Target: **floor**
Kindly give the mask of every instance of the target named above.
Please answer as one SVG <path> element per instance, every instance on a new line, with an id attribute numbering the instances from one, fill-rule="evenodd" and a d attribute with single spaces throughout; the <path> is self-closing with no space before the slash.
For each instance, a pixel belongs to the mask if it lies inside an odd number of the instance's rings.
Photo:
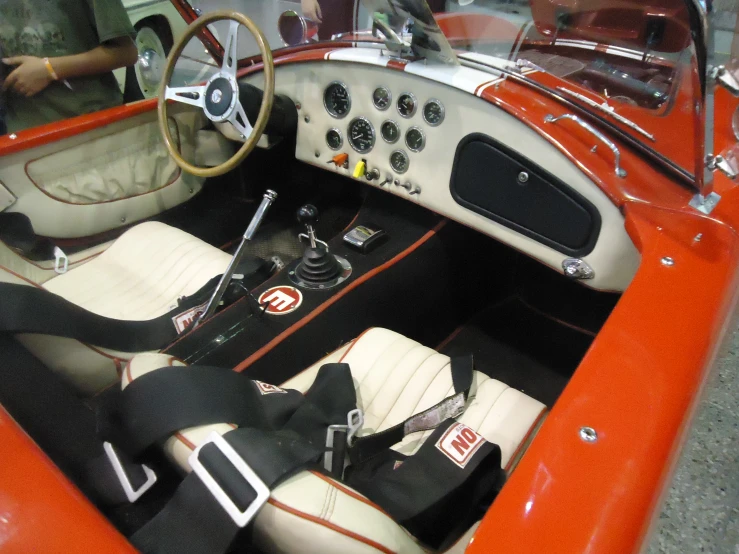
<path id="1" fill-rule="evenodd" d="M 739 554 L 739 401 L 739 332 L 736 331 L 726 353 L 717 365 L 700 407 L 673 479 L 672 486 L 660 514 L 658 523 L 646 554 L 669 553 L 696 553 Z"/>

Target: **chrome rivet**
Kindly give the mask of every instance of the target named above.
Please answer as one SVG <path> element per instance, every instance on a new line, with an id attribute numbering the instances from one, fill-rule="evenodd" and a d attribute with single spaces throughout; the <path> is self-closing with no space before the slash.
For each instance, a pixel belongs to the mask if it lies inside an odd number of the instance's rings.
<path id="1" fill-rule="evenodd" d="M 13 133 L 9 135 L 9 138 L 12 140 L 16 140 L 17 138 L 17 134 Z"/>
<path id="2" fill-rule="evenodd" d="M 519 183 L 526 183 L 529 179 L 529 175 L 526 171 L 522 171 L 518 174 L 517 179 Z"/>
<path id="3" fill-rule="evenodd" d="M 192 188 L 190 188 L 189 191 L 190 194 L 193 194 L 194 193 L 194 189 Z"/>
<path id="4" fill-rule="evenodd" d="M 674 266 L 675 263 L 673 258 L 669 257 L 666 256 L 661 259 L 661 263 L 663 266 L 670 267 Z"/>
<path id="5" fill-rule="evenodd" d="M 307 123 L 310 123 L 310 118 L 309 116 L 305 116 L 304 120 L 306 124 Z"/>
<path id="6" fill-rule="evenodd" d="M 585 442 L 589 443 L 593 443 L 598 440 L 598 436 L 596 431 L 591 427 L 581 427 L 579 431 L 580 438 Z"/>
<path id="7" fill-rule="evenodd" d="M 126 217 L 124 216 L 120 218 L 120 222 L 123 223 L 127 222 L 126 221 Z"/>
<path id="8" fill-rule="evenodd" d="M 594 145 L 591 149 L 590 151 L 593 153 L 596 153 L 597 151 L 597 145 Z"/>
<path id="9" fill-rule="evenodd" d="M 218 335 L 214 340 L 214 341 L 216 344 L 220 344 L 224 342 L 225 341 L 225 337 L 222 335 Z"/>
<path id="10" fill-rule="evenodd" d="M 694 238 L 695 243 L 696 242 L 700 242 L 702 238 L 702 233 L 698 233 Z"/>
<path id="11" fill-rule="evenodd" d="M 319 151 L 315 151 L 315 153 L 314 154 L 316 158 L 319 158 L 320 157 L 320 153 Z"/>

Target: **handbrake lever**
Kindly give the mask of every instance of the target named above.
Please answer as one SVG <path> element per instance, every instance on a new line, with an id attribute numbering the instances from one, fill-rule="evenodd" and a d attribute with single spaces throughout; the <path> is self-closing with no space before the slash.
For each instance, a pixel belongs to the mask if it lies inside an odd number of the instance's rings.
<path id="1" fill-rule="evenodd" d="M 259 206 L 244 234 L 240 244 L 233 256 L 226 270 L 223 274 L 205 309 L 193 325 L 193 329 L 212 315 L 215 311 L 220 303 L 224 293 L 246 249 L 247 244 L 253 237 L 271 205 L 277 197 L 277 193 L 268 189 L 265 193 Z"/>

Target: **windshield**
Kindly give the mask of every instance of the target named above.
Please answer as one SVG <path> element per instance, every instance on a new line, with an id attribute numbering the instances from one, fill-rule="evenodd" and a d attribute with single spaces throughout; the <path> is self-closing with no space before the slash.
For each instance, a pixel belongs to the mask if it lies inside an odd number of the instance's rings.
<path id="1" fill-rule="evenodd" d="M 203 13 L 225 8 L 238 10 L 252 18 L 265 33 L 274 51 L 286 47 L 277 25 L 280 14 L 291 9 L 306 18 L 309 26 L 306 42 L 349 41 L 394 50 L 396 55 L 413 54 L 441 63 L 475 64 L 476 68 L 508 68 L 521 72 L 521 78 L 528 79 L 608 121 L 689 174 L 694 174 L 698 125 L 692 106 L 697 92 L 687 10 L 683 0 L 427 0 L 281 0 L 266 2 L 259 0 L 192 0 L 192 5 Z M 242 59 L 259 53 L 255 43 L 245 30 L 240 45 Z M 192 58 L 207 59 L 207 54 L 199 43 L 184 52 Z M 217 40 L 225 37 L 227 23 L 219 22 L 210 27 Z M 412 52 L 404 52 L 396 43 L 412 44 Z M 187 81 L 208 73 L 198 69 Z M 426 22 L 426 9 L 434 18 Z M 438 25 L 440 41 L 432 29 Z"/>

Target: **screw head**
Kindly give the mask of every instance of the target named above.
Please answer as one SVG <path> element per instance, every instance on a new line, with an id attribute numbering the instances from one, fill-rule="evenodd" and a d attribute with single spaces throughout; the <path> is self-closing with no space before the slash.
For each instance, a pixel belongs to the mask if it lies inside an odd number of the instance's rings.
<path id="1" fill-rule="evenodd" d="M 304 120 L 306 124 L 307 123 L 310 123 L 310 118 L 309 116 L 305 116 Z"/>
<path id="2" fill-rule="evenodd" d="M 673 258 L 666 256 L 661 259 L 661 263 L 663 266 L 670 267 L 674 266 L 675 262 Z"/>
<path id="3" fill-rule="evenodd" d="M 598 440 L 598 436 L 596 431 L 591 427 L 584 426 L 580 428 L 579 433 L 580 438 L 585 442 L 590 443 L 594 443 Z"/>
<path id="4" fill-rule="evenodd" d="M 526 183 L 529 179 L 529 175 L 526 171 L 522 171 L 518 174 L 517 178 L 518 182 L 524 184 L 522 183 Z"/>
<path id="5" fill-rule="evenodd" d="M 120 219 L 121 224 L 126 222 L 126 218 L 127 217 L 123 216 Z"/>

